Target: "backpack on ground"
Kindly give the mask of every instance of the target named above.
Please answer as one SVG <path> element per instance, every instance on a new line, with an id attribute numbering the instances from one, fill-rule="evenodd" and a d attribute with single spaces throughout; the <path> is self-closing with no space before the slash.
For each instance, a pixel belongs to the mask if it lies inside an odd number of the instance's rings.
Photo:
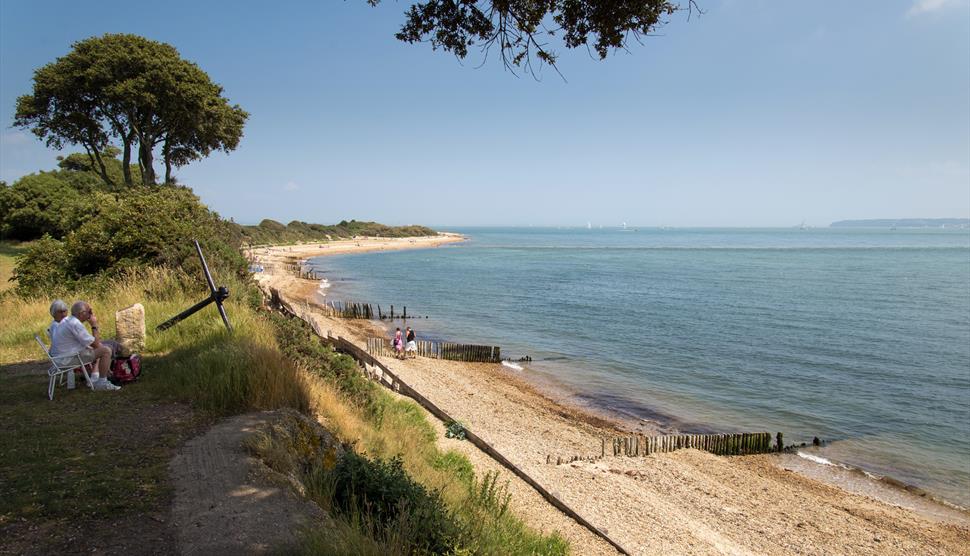
<path id="1" fill-rule="evenodd" d="M 111 382 L 117 385 L 133 382 L 140 376 L 141 370 L 141 362 L 139 354 L 133 354 L 128 357 L 116 358 L 112 360 L 111 369 Z"/>

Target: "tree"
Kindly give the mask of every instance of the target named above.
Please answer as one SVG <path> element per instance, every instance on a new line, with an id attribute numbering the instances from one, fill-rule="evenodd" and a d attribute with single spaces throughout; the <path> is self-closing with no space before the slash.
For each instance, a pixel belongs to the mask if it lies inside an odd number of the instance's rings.
<path id="1" fill-rule="evenodd" d="M 0 236 L 6 239 L 32 240 L 49 233 L 55 237 L 61 237 L 78 224 L 81 218 L 78 212 L 81 205 L 81 193 L 56 172 L 42 172 L 24 176 L 11 185 L 0 186 Z"/>
<path id="2" fill-rule="evenodd" d="M 14 125 L 29 129 L 49 146 L 60 149 L 66 144 L 81 144 L 106 184 L 114 184 L 102 156 L 112 138 L 121 143 L 123 182 L 129 186 L 135 184 L 130 166 L 134 149 L 143 184 L 155 184 L 154 155 L 159 145 L 166 169 L 166 182 L 172 182 L 172 169 L 209 155 L 214 150 L 232 151 L 238 146 L 248 113 L 222 96 L 223 89 L 196 65 L 181 58 L 177 50 L 170 45 L 127 34 L 107 34 L 76 42 L 70 53 L 35 71 L 33 93 L 18 98 Z"/>
<path id="3" fill-rule="evenodd" d="M 566 48 L 591 47 L 602 60 L 612 51 L 625 48 L 630 37 L 638 40 L 665 22 L 665 18 L 681 8 L 670 0 L 426 0 L 411 6 L 406 13 L 406 20 L 396 38 L 409 43 L 430 42 L 433 49 L 441 48 L 464 60 L 470 46 L 479 45 L 486 56 L 493 46 L 498 46 L 504 67 L 514 72 L 516 67 L 524 67 L 535 75 L 531 63 L 533 54 L 541 62 L 555 67 L 557 54 L 547 48 L 546 37 L 561 36 Z M 694 0 L 688 0 L 688 10 L 697 9 Z M 382 0 L 367 0 L 373 6 Z"/>

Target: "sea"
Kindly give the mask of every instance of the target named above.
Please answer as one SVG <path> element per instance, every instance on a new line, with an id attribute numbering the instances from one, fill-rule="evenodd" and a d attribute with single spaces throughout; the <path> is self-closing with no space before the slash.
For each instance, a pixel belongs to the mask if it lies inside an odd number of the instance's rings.
<path id="1" fill-rule="evenodd" d="M 970 507 L 970 229 L 799 229 L 531 228 L 454 228 L 469 240 L 431 249 L 346 255 L 313 259 L 309 263 L 327 279 L 327 300 L 368 302 L 400 314 L 405 307 L 419 338 L 500 346 L 504 357 L 532 359 L 519 363 L 521 376 L 563 403 L 618 420 L 632 428 L 693 433 L 782 431 L 786 444 L 808 444 L 797 452 L 812 464 L 856 470 L 873 479 L 887 477 L 962 508 Z"/>

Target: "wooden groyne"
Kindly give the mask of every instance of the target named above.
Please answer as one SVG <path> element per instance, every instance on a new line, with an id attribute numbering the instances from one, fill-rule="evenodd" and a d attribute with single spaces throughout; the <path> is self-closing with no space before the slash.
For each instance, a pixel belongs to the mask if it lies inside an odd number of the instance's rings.
<path id="1" fill-rule="evenodd" d="M 613 457 L 623 455 L 631 457 L 646 456 L 655 453 L 665 453 L 688 448 L 693 448 L 719 455 L 740 455 L 759 454 L 777 451 L 777 447 L 773 447 L 771 433 L 765 432 L 756 433 L 712 434 L 691 434 L 648 436 L 635 435 L 611 438 L 610 444 Z M 604 438 L 601 452 L 605 456 L 608 441 Z"/>
<path id="2" fill-rule="evenodd" d="M 501 350 L 499 346 L 493 346 L 462 344 L 424 340 L 416 340 L 417 355 L 424 357 L 467 362 L 501 362 Z M 395 355 L 390 339 L 379 337 L 369 337 L 367 341 L 367 352 L 373 355 L 382 356 L 391 356 Z"/>
<path id="3" fill-rule="evenodd" d="M 420 318 L 413 315 L 408 315 L 406 306 L 403 307 L 403 312 L 395 313 L 393 304 L 390 307 L 390 312 L 386 313 L 382 310 L 381 306 L 368 303 L 337 301 L 327 301 L 324 305 L 329 316 L 344 318 L 359 319 L 369 319 L 390 320 L 399 319 Z"/>
<path id="4" fill-rule="evenodd" d="M 325 306 L 330 316 L 354 319 L 373 319 L 375 314 L 371 304 L 363 303 L 348 303 L 344 302 L 328 301 Z"/>
<path id="5" fill-rule="evenodd" d="M 777 434 L 777 443 L 772 443 L 772 434 L 764 431 L 754 433 L 660 435 L 655 436 L 633 435 L 601 439 L 600 456 L 580 455 L 565 456 L 559 455 L 547 455 L 545 462 L 559 464 L 580 461 L 594 461 L 609 455 L 613 457 L 643 457 L 658 453 L 667 453 L 682 449 L 692 448 L 723 456 L 747 455 L 771 453 L 783 450 L 782 433 Z"/>

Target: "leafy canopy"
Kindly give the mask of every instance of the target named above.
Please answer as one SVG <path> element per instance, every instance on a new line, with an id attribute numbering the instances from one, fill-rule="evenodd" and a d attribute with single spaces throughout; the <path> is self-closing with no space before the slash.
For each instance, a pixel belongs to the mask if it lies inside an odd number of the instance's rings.
<path id="1" fill-rule="evenodd" d="M 409 43 L 430 42 L 433 49 L 441 48 L 464 60 L 470 46 L 479 45 L 486 56 L 493 46 L 498 47 L 504 67 L 514 71 L 515 67 L 524 67 L 532 71 L 531 61 L 533 55 L 541 62 L 555 67 L 557 54 L 548 48 L 547 37 L 560 37 L 567 48 L 586 46 L 592 49 L 600 59 L 605 59 L 612 51 L 625 48 L 630 37 L 635 39 L 648 34 L 665 22 L 665 18 L 681 8 L 670 0 L 425 0 L 412 5 L 406 13 L 406 21 L 395 37 Z M 694 0 L 688 0 L 688 10 L 695 7 Z M 382 0 L 367 0 L 373 6 Z"/>
<path id="2" fill-rule="evenodd" d="M 248 113 L 222 96 L 222 88 L 195 64 L 181 58 L 177 50 L 170 45 L 127 34 L 108 34 L 76 42 L 68 54 L 35 71 L 32 93 L 18 98 L 14 125 L 31 131 L 50 147 L 59 149 L 70 143 L 83 146 L 93 166 L 107 184 L 113 185 L 117 179 L 109 174 L 102 154 L 113 139 L 121 144 L 123 183 L 132 186 L 135 178 L 129 164 L 134 155 L 144 185 L 157 183 L 154 160 L 156 150 L 160 150 L 165 167 L 165 183 L 173 182 L 172 170 L 219 150 L 229 152 L 238 146 Z"/>

